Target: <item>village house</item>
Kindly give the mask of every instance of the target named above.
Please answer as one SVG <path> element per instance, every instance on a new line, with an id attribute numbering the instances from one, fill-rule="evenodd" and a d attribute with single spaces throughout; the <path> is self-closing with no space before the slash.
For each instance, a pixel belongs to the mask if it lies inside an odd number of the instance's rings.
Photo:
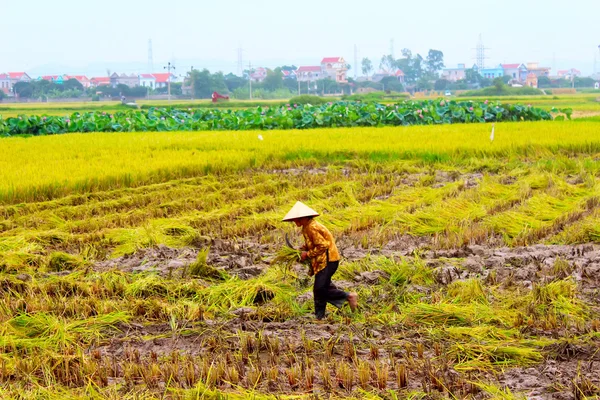
<path id="1" fill-rule="evenodd" d="M 456 68 L 446 68 L 442 70 L 441 78 L 451 82 L 455 82 L 466 79 L 466 68 L 465 64 L 458 64 Z"/>
<path id="2" fill-rule="evenodd" d="M 347 83 L 347 75 L 348 68 L 346 62 L 343 57 L 326 57 L 322 59 L 321 64 L 322 75 L 330 78 L 334 80 L 338 83 Z"/>
<path id="3" fill-rule="evenodd" d="M 524 64 L 513 63 L 515 64 L 501 64 L 502 68 L 504 72 L 504 76 L 507 76 L 511 78 L 511 80 L 519 82 L 525 82 L 528 73 L 527 68 Z"/>
<path id="4" fill-rule="evenodd" d="M 538 78 L 542 76 L 549 76 L 550 74 L 550 68 L 548 67 L 539 67 L 539 63 L 537 62 L 530 62 L 528 63 L 527 64 L 527 71 L 536 75 Z"/>
<path id="5" fill-rule="evenodd" d="M 49 82 L 53 82 L 57 84 L 63 84 L 64 80 L 62 75 L 45 75 L 47 76 L 42 76 L 37 79 L 40 80 L 44 80 Z"/>
<path id="6" fill-rule="evenodd" d="M 535 73 L 531 72 L 527 75 L 526 80 L 526 86 L 537 88 L 538 86 L 538 77 Z"/>
<path id="7" fill-rule="evenodd" d="M 558 73 L 558 77 L 562 79 L 570 80 L 576 77 L 577 77 L 581 76 L 581 72 L 574 68 L 570 68 L 572 69 L 564 70 L 559 70 Z"/>
<path id="8" fill-rule="evenodd" d="M 153 75 L 155 79 L 155 89 L 167 87 L 169 81 L 172 83 L 176 81 L 177 77 L 173 74 L 165 73 L 155 73 L 151 75 Z"/>
<path id="9" fill-rule="evenodd" d="M 143 87 L 147 87 L 151 89 L 154 89 L 156 85 L 156 78 L 151 74 L 140 74 L 138 78 L 139 80 L 139 85 Z"/>
<path id="10" fill-rule="evenodd" d="M 128 75 L 124 73 L 119 75 L 115 71 L 110 77 L 111 87 L 115 87 L 120 84 L 125 85 L 131 88 L 135 87 L 139 85 L 139 80 L 138 76 L 134 74 Z"/>
<path id="11" fill-rule="evenodd" d="M 29 82 L 32 80 L 31 79 L 27 73 L 23 72 L 8 72 L 8 74 L 10 81 L 10 91 L 12 94 L 12 90 L 15 84 L 19 82 Z"/>
<path id="12" fill-rule="evenodd" d="M 109 77 L 92 77 L 90 80 L 91 87 L 110 86 L 111 84 L 111 78 Z"/>
<path id="13" fill-rule="evenodd" d="M 83 87 L 85 89 L 86 89 L 92 86 L 91 85 L 90 79 L 83 75 L 77 75 L 71 76 L 65 75 L 64 78 L 65 81 L 70 79 L 74 79 L 78 81 Z"/>
<path id="14" fill-rule="evenodd" d="M 380 71 L 377 73 L 373 74 L 370 80 L 374 82 L 379 82 L 383 79 L 388 77 L 392 77 L 396 78 L 399 82 L 404 83 L 405 79 L 405 75 L 403 71 L 399 69 L 395 69 L 397 70 L 385 71 Z"/>
<path id="15" fill-rule="evenodd" d="M 484 68 L 479 71 L 480 75 L 485 78 L 492 79 L 505 76 L 504 75 L 504 70 L 501 64 L 500 64 L 495 67 L 491 68 Z"/>
<path id="16" fill-rule="evenodd" d="M 283 78 L 284 79 L 296 79 L 296 71 L 294 70 L 282 70 Z"/>
<path id="17" fill-rule="evenodd" d="M 255 82 L 259 83 L 264 81 L 267 75 L 267 69 L 262 67 L 259 67 L 255 69 L 249 74 L 250 79 L 254 82 Z"/>
<path id="18" fill-rule="evenodd" d="M 321 71 L 321 66 L 300 66 L 296 71 L 296 77 L 299 82 L 313 82 L 323 78 L 322 69 Z"/>
<path id="19" fill-rule="evenodd" d="M 8 96 L 11 92 L 11 84 L 9 75 L 5 73 L 1 73 L 0 76 L 0 91 L 4 92 Z"/>

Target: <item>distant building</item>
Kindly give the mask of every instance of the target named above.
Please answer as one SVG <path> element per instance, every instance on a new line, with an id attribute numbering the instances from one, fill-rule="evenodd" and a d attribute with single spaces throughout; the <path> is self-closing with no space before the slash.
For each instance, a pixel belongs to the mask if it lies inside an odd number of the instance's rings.
<path id="1" fill-rule="evenodd" d="M 495 67 L 491 68 L 484 68 L 479 71 L 480 75 L 485 78 L 492 79 L 505 76 L 504 75 L 504 70 L 501 64 L 499 64 Z"/>
<path id="2" fill-rule="evenodd" d="M 313 82 L 324 78 L 322 73 L 321 66 L 300 66 L 296 71 L 296 76 L 298 81 L 303 82 Z"/>
<path id="3" fill-rule="evenodd" d="M 535 73 L 531 72 L 527 75 L 526 80 L 526 86 L 537 88 L 538 86 L 538 77 Z"/>
<path id="4" fill-rule="evenodd" d="M 109 77 L 94 77 L 90 79 L 90 81 L 91 87 L 110 86 L 111 84 L 111 78 Z"/>
<path id="5" fill-rule="evenodd" d="M 176 81 L 177 77 L 173 74 L 167 73 L 155 73 L 151 75 L 153 75 L 155 79 L 155 88 L 160 88 L 167 87 L 169 81 L 172 83 Z"/>
<path id="6" fill-rule="evenodd" d="M 153 74 L 140 74 L 138 78 L 139 80 L 139 85 L 143 87 L 149 87 L 150 89 L 154 89 L 156 85 L 156 79 Z"/>
<path id="7" fill-rule="evenodd" d="M 16 83 L 23 82 L 28 82 L 32 81 L 28 74 L 24 72 L 8 72 L 8 74 L 10 82 L 10 86 L 9 93 L 13 93 L 13 88 Z"/>
<path id="8" fill-rule="evenodd" d="M 116 88 L 118 84 L 125 85 L 131 88 L 139 86 L 139 80 L 138 76 L 134 74 L 128 75 L 124 73 L 119 75 L 115 71 L 110 77 L 111 86 Z"/>
<path id="9" fill-rule="evenodd" d="M 441 78 L 453 82 L 457 82 L 457 81 L 466 79 L 466 64 L 458 64 L 456 68 L 446 68 L 442 70 Z"/>
<path id="10" fill-rule="evenodd" d="M 558 73 L 558 77 L 562 79 L 570 80 L 573 78 L 581 76 L 581 72 L 574 68 L 570 68 L 572 69 L 564 70 L 559 70 Z"/>
<path id="11" fill-rule="evenodd" d="M 264 81 L 267 75 L 267 69 L 262 67 L 259 67 L 255 69 L 249 74 L 251 80 L 258 83 Z"/>
<path id="12" fill-rule="evenodd" d="M 379 82 L 383 79 L 388 77 L 392 77 L 396 78 L 399 82 L 404 83 L 405 79 L 405 75 L 403 71 L 399 69 L 394 70 L 390 71 L 380 71 L 377 73 L 373 74 L 370 80 L 374 82 Z"/>
<path id="13" fill-rule="evenodd" d="M 347 83 L 347 74 L 348 68 L 346 62 L 343 57 L 324 57 L 321 62 L 321 69 L 324 76 L 332 79 L 339 83 Z"/>
<path id="14" fill-rule="evenodd" d="M 285 69 L 287 70 L 282 70 L 283 78 L 284 79 L 296 79 L 296 71 L 294 70 L 289 70 Z"/>
<path id="15" fill-rule="evenodd" d="M 45 75 L 47 76 L 42 76 L 37 79 L 40 80 L 44 80 L 50 82 L 52 82 L 58 84 L 63 84 L 64 80 L 63 76 L 61 75 Z"/>
<path id="16" fill-rule="evenodd" d="M 550 74 L 550 69 L 552 68 L 546 67 L 539 67 L 539 63 L 537 62 L 530 62 L 526 64 L 528 73 L 532 73 L 536 75 L 538 78 L 542 76 L 549 76 Z"/>
<path id="17" fill-rule="evenodd" d="M 528 73 L 527 68 L 524 64 L 514 63 L 516 64 L 501 64 L 503 71 L 503 75 L 510 77 L 512 81 L 525 82 Z"/>
<path id="18" fill-rule="evenodd" d="M 11 83 L 9 75 L 5 73 L 0 73 L 0 91 L 4 92 L 8 96 L 11 92 Z"/>
<path id="19" fill-rule="evenodd" d="M 64 81 L 71 79 L 75 79 L 76 80 L 82 85 L 84 89 L 91 87 L 91 83 L 89 78 L 88 78 L 84 75 L 78 75 L 70 76 L 66 75 L 63 77 Z"/>

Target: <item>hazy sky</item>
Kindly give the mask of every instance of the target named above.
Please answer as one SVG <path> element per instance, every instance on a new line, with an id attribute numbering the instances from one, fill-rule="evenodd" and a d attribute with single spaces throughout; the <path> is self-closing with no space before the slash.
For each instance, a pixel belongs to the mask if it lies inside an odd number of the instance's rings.
<path id="1" fill-rule="evenodd" d="M 235 73 L 237 69 L 237 47 L 243 47 L 243 62 L 270 67 L 285 64 L 318 64 L 323 56 L 344 56 L 349 63 L 354 64 L 354 44 L 358 47 L 359 60 L 368 56 L 376 67 L 382 55 L 390 53 L 390 39 L 394 40 L 395 53 L 398 58 L 403 47 L 425 56 L 430 48 L 444 51 L 446 67 L 461 63 L 473 64 L 478 35 L 482 35 L 489 59 L 486 64 L 539 62 L 554 69 L 579 68 L 585 75 L 593 72 L 595 56 L 600 70 L 600 0 L 468 0 L 435 0 L 421 1 L 399 0 L 357 1 L 295 0 L 171 0 L 167 1 L 107 0 L 0 0 L 0 38 L 0 72 L 25 70 L 36 77 L 42 72 L 105 75 L 108 68 L 118 72 L 147 72 L 148 40 L 152 38 L 154 67 L 157 72 L 168 61 L 173 61 L 179 73 L 193 67 Z"/>

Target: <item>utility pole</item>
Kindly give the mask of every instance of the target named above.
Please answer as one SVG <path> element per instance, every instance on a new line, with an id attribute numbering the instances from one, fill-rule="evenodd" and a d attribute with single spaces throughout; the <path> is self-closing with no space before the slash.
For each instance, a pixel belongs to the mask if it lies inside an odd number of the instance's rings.
<path id="1" fill-rule="evenodd" d="M 167 79 L 168 87 L 168 99 L 170 102 L 171 98 L 171 89 L 170 85 L 171 81 L 171 71 L 172 69 L 175 70 L 175 66 L 171 65 L 171 62 L 168 62 L 167 66 L 164 66 L 164 69 L 167 69 L 168 73 L 168 81 Z"/>
<path id="2" fill-rule="evenodd" d="M 250 61 L 249 63 L 248 71 L 249 85 L 249 99 L 252 100 L 252 75 L 251 77 L 252 71 L 252 66 Z"/>
<path id="3" fill-rule="evenodd" d="M 191 66 L 190 71 L 190 78 L 191 94 L 191 98 L 193 101 L 194 95 L 194 83 L 192 75 L 193 70 L 193 66 Z"/>

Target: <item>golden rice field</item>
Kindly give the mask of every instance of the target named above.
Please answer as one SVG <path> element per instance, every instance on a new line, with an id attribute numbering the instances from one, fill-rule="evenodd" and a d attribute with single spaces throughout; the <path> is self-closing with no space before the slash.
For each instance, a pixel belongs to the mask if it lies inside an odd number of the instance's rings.
<path id="1" fill-rule="evenodd" d="M 528 398 L 591 399 L 600 397 L 600 164 L 600 122 L 592 120 L 496 124 L 492 142 L 490 124 L 386 128 L 327 129 L 298 131 L 77 134 L 0 139 L 0 398 L 42 399 L 285 399 L 351 398 L 356 399 L 524 399 Z M 283 262 L 280 256 L 286 234 L 298 245 L 302 240 L 295 227 L 280 220 L 297 199 L 316 209 L 336 238 L 344 259 L 334 279 L 340 287 L 359 292 L 359 311 L 331 308 L 325 322 L 313 319 L 311 279 L 300 264 Z"/>

